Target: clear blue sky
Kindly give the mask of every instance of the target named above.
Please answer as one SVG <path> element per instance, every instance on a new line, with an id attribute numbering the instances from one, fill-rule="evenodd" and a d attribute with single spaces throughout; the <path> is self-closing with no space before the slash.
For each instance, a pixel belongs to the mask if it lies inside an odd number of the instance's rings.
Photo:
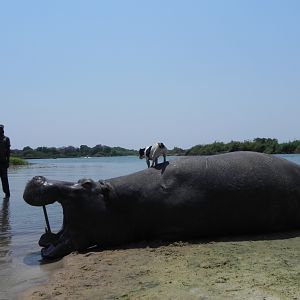
<path id="1" fill-rule="evenodd" d="M 11 138 L 12 148 L 47 146 L 78 146 L 85 144 L 91 147 L 100 144 L 137 149 L 161 140 L 171 149 L 175 146 L 184 148 L 216 141 L 244 140 L 259 137 L 277 138 L 282 142 L 300 138 L 300 1 L 266 1 L 260 0 L 238 1 L 189 1 L 139 1 L 31 1 L 0 1 L 0 123 L 5 124 L 5 133 Z"/>

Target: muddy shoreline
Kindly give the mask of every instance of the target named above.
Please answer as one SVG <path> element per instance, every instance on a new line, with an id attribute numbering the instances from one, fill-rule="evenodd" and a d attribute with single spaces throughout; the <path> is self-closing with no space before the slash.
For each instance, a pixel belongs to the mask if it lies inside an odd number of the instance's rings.
<path id="1" fill-rule="evenodd" d="M 144 243 L 129 245 L 127 249 L 121 249 L 81 253 L 83 254 L 74 253 L 64 258 L 64 268 L 56 271 L 45 285 L 34 287 L 22 294 L 20 298 L 25 300 L 32 299 L 300 299 L 300 231 L 260 236 L 244 236 L 208 241 L 178 242 L 166 245 L 159 243 Z"/>

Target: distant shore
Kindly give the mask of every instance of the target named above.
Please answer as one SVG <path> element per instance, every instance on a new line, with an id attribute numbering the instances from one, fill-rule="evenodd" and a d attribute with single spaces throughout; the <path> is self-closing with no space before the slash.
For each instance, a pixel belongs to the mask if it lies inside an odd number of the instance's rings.
<path id="1" fill-rule="evenodd" d="M 277 139 L 269 138 L 257 138 L 253 140 L 246 140 L 242 142 L 238 141 L 232 141 L 228 143 L 216 142 L 209 144 L 199 144 L 188 149 L 183 149 L 175 146 L 173 149 L 168 149 L 168 155 L 174 156 L 197 155 L 210 155 L 230 152 L 239 151 L 252 151 L 270 154 L 300 154 L 300 140 L 296 140 L 284 143 L 279 143 Z M 21 150 L 15 149 L 11 151 L 13 155 L 24 159 L 47 158 L 61 158 L 84 157 L 102 157 L 119 156 L 138 155 L 138 150 L 122 148 L 123 147 L 112 147 L 100 144 L 91 148 L 86 145 L 82 145 L 79 147 L 70 146 L 57 148 L 53 147 L 37 147 L 35 150 L 28 146 Z"/>

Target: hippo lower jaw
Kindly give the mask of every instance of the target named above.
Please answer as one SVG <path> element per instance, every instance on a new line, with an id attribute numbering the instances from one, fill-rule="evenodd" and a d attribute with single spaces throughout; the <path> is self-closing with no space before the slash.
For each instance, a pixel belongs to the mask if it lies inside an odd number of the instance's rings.
<path id="1" fill-rule="evenodd" d="M 70 254 L 71 252 L 75 251 L 75 249 L 72 242 L 71 236 L 67 234 L 66 228 L 64 223 L 62 228 L 58 233 L 54 233 L 50 231 L 50 227 L 49 229 L 45 228 L 46 232 L 43 234 L 41 236 L 38 243 L 40 247 L 42 247 L 41 251 L 41 255 L 43 259 L 48 260 L 55 260 L 61 258 L 66 255 Z"/>
<path id="2" fill-rule="evenodd" d="M 46 231 L 46 233 L 42 235 L 39 241 L 39 245 L 42 247 L 41 251 L 41 255 L 43 259 L 48 260 L 53 260 L 62 258 L 64 256 L 69 254 L 75 250 L 72 243 L 71 239 L 65 239 L 61 237 L 65 234 L 63 234 L 63 230 L 60 231 L 60 232 L 56 234 L 49 232 Z"/>

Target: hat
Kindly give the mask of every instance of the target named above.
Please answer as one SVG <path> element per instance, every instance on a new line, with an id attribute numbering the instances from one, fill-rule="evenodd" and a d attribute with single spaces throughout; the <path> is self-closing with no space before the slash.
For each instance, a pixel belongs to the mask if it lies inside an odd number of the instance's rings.
<path id="1" fill-rule="evenodd" d="M 4 129 L 4 125 L 0 124 L 0 128 Z"/>

